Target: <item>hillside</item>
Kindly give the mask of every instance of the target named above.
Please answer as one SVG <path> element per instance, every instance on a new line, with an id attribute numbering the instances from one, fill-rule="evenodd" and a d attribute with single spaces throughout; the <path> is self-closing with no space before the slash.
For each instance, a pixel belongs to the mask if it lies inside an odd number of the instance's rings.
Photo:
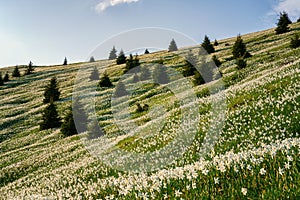
<path id="1" fill-rule="evenodd" d="M 135 90 L 131 99 L 122 99 L 121 103 L 128 104 L 130 108 L 120 115 L 118 119 L 113 119 L 114 111 L 118 109 L 118 105 L 110 106 L 110 96 L 115 88 L 91 90 L 98 82 L 88 81 L 92 66 L 96 66 L 100 73 L 105 69 L 113 84 L 117 84 L 125 65 L 116 65 L 114 61 L 103 60 L 92 63 L 80 63 L 52 66 L 37 66 L 33 74 L 12 79 L 0 88 L 0 199 L 137 199 L 246 199 L 272 199 L 295 198 L 300 196 L 300 140 L 299 136 L 300 126 L 300 48 L 294 50 L 289 47 L 290 39 L 294 33 L 300 33 L 300 23 L 293 23 L 289 33 L 276 35 L 274 29 L 267 30 L 242 36 L 248 50 L 253 56 L 247 59 L 247 67 L 238 71 L 230 51 L 237 37 L 221 40 L 214 53 L 223 63 L 219 69 L 223 78 L 193 88 L 198 99 L 180 105 L 175 95 L 164 87 L 146 83 Z M 56 103 L 60 116 L 64 116 L 71 102 L 76 79 L 84 81 L 77 88 L 81 87 L 83 92 L 95 92 L 97 120 L 107 136 L 92 141 L 104 146 L 114 145 L 128 152 L 143 154 L 147 152 L 155 152 L 178 137 L 184 141 L 174 130 L 179 127 L 181 117 L 198 128 L 181 132 L 195 131 L 195 138 L 183 156 L 161 169 L 145 173 L 135 173 L 118 170 L 118 157 L 103 157 L 113 166 L 109 166 L 89 153 L 84 137 L 77 136 L 63 137 L 60 133 L 60 129 L 39 130 L 39 125 L 44 107 L 43 100 L 44 88 L 53 76 L 57 77 L 61 96 L 60 100 Z M 165 51 L 139 56 L 142 66 L 157 62 L 162 58 L 164 66 L 180 71 L 184 63 L 183 57 L 190 50 L 196 53 L 201 45 L 179 49 L 178 55 Z M 203 158 L 199 155 L 206 132 L 211 129 L 212 121 L 218 121 L 219 114 L 225 117 L 221 124 L 213 124 L 213 128 L 222 130 L 212 150 Z M 151 111 L 142 113 L 135 113 L 136 102 L 149 105 Z M 219 108 L 222 112 L 214 116 L 211 109 L 222 101 L 222 97 L 226 99 L 226 108 Z M 222 80 L 224 88 L 221 92 L 213 91 Z M 187 109 L 198 110 L 190 116 L 183 116 Z M 132 125 L 123 118 L 131 113 L 130 122 L 135 122 L 132 130 Z M 3 75 L 6 71 L 12 72 L 13 68 L 0 68 Z M 183 85 L 178 91 L 180 97 L 185 90 Z M 127 132 L 116 125 L 116 121 L 124 126 Z M 88 94 L 82 101 L 89 102 L 90 98 Z M 138 126 L 139 136 L 133 133 Z M 123 81 L 131 81 L 131 77 L 126 77 Z M 161 114 L 159 105 L 165 108 Z M 80 76 L 77 76 L 78 69 L 82 70 Z M 176 76 L 170 79 L 177 82 Z M 155 105 L 158 110 L 151 110 Z M 86 107 L 91 108 L 87 102 Z M 25 71 L 21 66 L 20 71 Z"/>

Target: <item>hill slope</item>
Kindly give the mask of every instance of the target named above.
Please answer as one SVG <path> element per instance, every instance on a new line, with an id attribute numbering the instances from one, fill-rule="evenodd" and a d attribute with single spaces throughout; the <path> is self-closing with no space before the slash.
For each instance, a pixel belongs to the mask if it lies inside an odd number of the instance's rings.
<path id="1" fill-rule="evenodd" d="M 236 38 L 219 41 L 215 54 L 223 63 L 219 70 L 222 72 L 226 98 L 225 118 L 221 133 L 212 151 L 204 159 L 199 156 L 205 133 L 209 129 L 212 118 L 210 109 L 217 94 L 210 95 L 208 89 L 217 83 L 217 81 L 193 88 L 198 98 L 196 103 L 201 117 L 196 119 L 198 124 L 195 139 L 182 157 L 163 169 L 148 173 L 136 174 L 120 171 L 103 163 L 89 153 L 79 136 L 63 137 L 58 129 L 39 131 L 42 110 L 45 106 L 42 101 L 44 88 L 52 76 L 57 76 L 62 99 L 56 104 L 62 117 L 71 103 L 77 70 L 92 66 L 96 66 L 102 74 L 105 67 L 110 78 L 116 85 L 125 65 L 116 66 L 114 61 L 98 61 L 94 63 L 81 63 L 64 66 L 46 66 L 36 67 L 33 74 L 13 79 L 0 88 L 0 187 L 1 199 L 27 199 L 101 198 L 122 198 L 126 199 L 139 198 L 172 199 L 176 198 L 191 199 L 215 198 L 220 199 L 236 198 L 241 199 L 246 196 L 252 199 L 258 198 L 277 199 L 289 197 L 293 198 L 300 195 L 300 163 L 298 157 L 300 153 L 299 125 L 300 117 L 300 49 L 289 49 L 290 37 L 300 30 L 300 23 L 292 24 L 290 33 L 276 35 L 273 29 L 242 36 L 252 57 L 247 60 L 247 68 L 240 70 L 236 69 L 235 61 L 231 59 L 231 48 Z M 178 128 L 182 111 L 174 94 L 163 87 L 145 84 L 136 90 L 132 98 L 128 100 L 130 107 L 128 112 L 133 114 L 131 118 L 142 130 L 144 136 L 138 137 L 127 134 L 118 127 L 113 119 L 113 110 L 107 103 L 108 97 L 115 89 L 99 89 L 96 96 L 96 107 L 98 120 L 112 144 L 116 143 L 118 147 L 127 151 L 141 153 L 156 151 L 176 137 L 172 129 Z M 184 59 L 177 55 L 165 51 L 139 56 L 142 66 L 163 59 L 165 67 L 180 70 L 184 64 Z M 159 115 L 134 112 L 137 101 L 152 107 L 159 104 L 165 107 L 167 114 L 166 124 L 158 131 L 161 126 Z M 196 46 L 178 50 L 179 55 L 185 55 L 190 50 L 197 52 L 200 47 Z M 88 80 L 90 70 L 85 70 L 79 77 L 84 80 Z M 90 88 L 95 82 L 85 81 L 81 87 Z M 0 70 L 1 72 L 12 71 L 9 67 Z"/>

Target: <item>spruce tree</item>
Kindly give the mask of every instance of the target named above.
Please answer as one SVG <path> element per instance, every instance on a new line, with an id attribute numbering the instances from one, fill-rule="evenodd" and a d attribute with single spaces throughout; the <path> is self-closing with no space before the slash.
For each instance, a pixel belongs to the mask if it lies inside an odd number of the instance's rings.
<path id="1" fill-rule="evenodd" d="M 153 74 L 153 78 L 154 82 L 160 84 L 164 84 L 169 83 L 170 80 L 165 67 L 161 65 L 157 65 L 154 69 Z"/>
<path id="2" fill-rule="evenodd" d="M 217 40 L 215 38 L 214 45 L 214 46 L 218 46 L 219 44 Z"/>
<path id="3" fill-rule="evenodd" d="M 34 64 L 30 61 L 28 65 L 26 70 L 25 75 L 29 75 L 30 74 L 34 71 L 33 65 Z"/>
<path id="4" fill-rule="evenodd" d="M 45 109 L 43 111 L 42 118 L 42 122 L 40 124 L 40 130 L 44 130 L 46 129 L 59 127 L 61 124 L 60 119 L 55 105 L 52 100 L 49 105 L 47 105 Z"/>
<path id="5" fill-rule="evenodd" d="M 20 77 L 20 73 L 18 67 L 19 66 L 15 66 L 14 71 L 12 73 L 12 77 Z"/>
<path id="6" fill-rule="evenodd" d="M 0 71 L 0 86 L 4 85 L 4 82 L 2 78 L 2 73 Z"/>
<path id="7" fill-rule="evenodd" d="M 296 48 L 300 47 L 300 42 L 299 35 L 297 34 L 293 34 L 295 35 L 291 38 L 290 45 L 291 48 Z"/>
<path id="8" fill-rule="evenodd" d="M 58 89 L 57 82 L 57 81 L 56 77 L 52 77 L 54 78 L 51 78 L 50 82 L 46 87 L 44 93 L 44 98 L 43 102 L 45 103 L 49 103 L 52 99 L 52 101 L 56 101 L 59 100 L 60 93 Z"/>
<path id="9" fill-rule="evenodd" d="M 90 80 L 94 81 L 92 80 L 99 80 L 99 73 L 96 67 L 94 67 L 92 73 L 91 71 Z"/>
<path id="10" fill-rule="evenodd" d="M 109 87 L 113 86 L 113 85 L 110 80 L 107 74 L 105 73 L 104 73 L 99 82 L 99 86 L 102 87 Z"/>
<path id="11" fill-rule="evenodd" d="M 300 18 L 298 18 L 297 23 L 299 23 L 300 22 Z"/>
<path id="12" fill-rule="evenodd" d="M 201 46 L 206 50 L 208 54 L 214 53 L 215 51 L 214 46 L 212 45 L 210 40 L 207 35 L 205 35 L 204 40 Z"/>
<path id="13" fill-rule="evenodd" d="M 84 110 L 84 108 L 82 104 L 79 100 L 80 99 L 76 98 L 74 99 L 73 100 L 73 106 L 72 108 L 73 116 L 77 126 L 76 128 L 78 133 L 84 132 L 88 129 L 87 128 L 88 117 Z"/>
<path id="14" fill-rule="evenodd" d="M 5 82 L 9 81 L 9 75 L 7 71 L 6 73 L 3 80 Z"/>
<path id="15" fill-rule="evenodd" d="M 177 51 L 178 50 L 177 45 L 174 39 L 172 39 L 170 43 L 169 48 L 168 47 L 169 52 Z"/>
<path id="16" fill-rule="evenodd" d="M 122 81 L 119 81 L 116 87 L 115 92 L 115 97 L 120 97 L 125 96 L 129 94 L 126 89 L 125 86 Z"/>
<path id="17" fill-rule="evenodd" d="M 239 58 L 237 58 L 236 61 L 237 69 L 239 70 L 245 68 L 247 65 L 247 63 L 245 59 L 241 57 Z"/>
<path id="18" fill-rule="evenodd" d="M 91 55 L 89 62 L 95 62 L 95 58 L 92 56 Z"/>
<path id="19" fill-rule="evenodd" d="M 285 12 L 281 12 L 283 13 L 280 13 L 280 17 L 277 24 L 277 28 L 275 29 L 276 33 L 276 34 L 280 34 L 285 33 L 289 31 L 289 29 L 288 25 L 292 23 L 288 16 L 289 15 Z"/>
<path id="20" fill-rule="evenodd" d="M 243 40 L 240 35 L 238 35 L 234 45 L 232 49 L 232 52 L 233 56 L 235 59 L 240 58 L 246 58 L 251 57 L 251 54 L 248 52 L 247 51 L 246 46 L 243 41 Z"/>
<path id="21" fill-rule="evenodd" d="M 140 80 L 144 81 L 142 80 L 149 80 L 151 78 L 151 74 L 148 68 L 146 67 L 148 66 L 145 66 L 141 68 L 141 71 Z"/>
<path id="22" fill-rule="evenodd" d="M 113 46 L 113 47 L 109 54 L 109 58 L 107 59 L 112 60 L 113 60 L 117 58 L 117 53 L 116 55 L 117 52 L 115 48 L 115 46 Z"/>
<path id="23" fill-rule="evenodd" d="M 116 61 L 117 65 L 118 65 L 126 63 L 126 57 L 122 49 L 121 50 L 118 56 Z"/>
<path id="24" fill-rule="evenodd" d="M 72 108 L 68 108 L 70 109 L 68 110 L 66 115 L 63 120 L 63 122 L 61 126 L 61 133 L 65 136 L 67 137 L 70 136 L 77 134 L 78 134 L 74 121 L 73 115 Z"/>
<path id="25" fill-rule="evenodd" d="M 63 65 L 67 65 L 68 63 L 66 56 L 64 59 Z"/>
<path id="26" fill-rule="evenodd" d="M 149 54 L 150 53 L 147 48 L 144 53 L 145 54 Z"/>
<path id="27" fill-rule="evenodd" d="M 140 65 L 138 55 L 134 56 L 136 57 L 134 59 L 131 53 L 129 57 L 126 61 L 126 65 L 125 72 L 129 71 L 129 70 L 134 68 Z"/>

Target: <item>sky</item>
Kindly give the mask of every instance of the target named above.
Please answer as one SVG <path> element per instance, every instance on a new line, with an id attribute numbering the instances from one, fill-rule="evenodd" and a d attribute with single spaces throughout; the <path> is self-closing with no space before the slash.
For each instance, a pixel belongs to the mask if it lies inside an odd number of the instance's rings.
<path id="1" fill-rule="evenodd" d="M 279 12 L 286 10 L 293 22 L 300 17 L 300 0 L 179 0 L 42 0 L 0 0 L 0 67 L 28 64 L 30 60 L 36 65 L 44 65 L 61 64 L 66 56 L 69 63 L 86 61 L 97 46 L 117 35 L 135 29 L 141 30 L 145 27 L 154 27 L 166 30 L 172 30 L 184 34 L 200 44 L 203 40 L 204 35 L 208 35 L 211 40 L 232 37 L 238 35 L 263 30 L 276 26 Z M 101 55 L 95 55 L 96 59 L 106 58 L 112 46 L 106 46 Z M 111 41 L 116 47 L 118 51 L 123 47 Z M 147 40 L 147 35 L 143 36 L 139 35 L 139 39 Z M 173 38 L 167 38 L 168 42 Z M 182 43 L 180 47 L 186 45 Z M 166 47 L 165 42 L 161 41 Z"/>

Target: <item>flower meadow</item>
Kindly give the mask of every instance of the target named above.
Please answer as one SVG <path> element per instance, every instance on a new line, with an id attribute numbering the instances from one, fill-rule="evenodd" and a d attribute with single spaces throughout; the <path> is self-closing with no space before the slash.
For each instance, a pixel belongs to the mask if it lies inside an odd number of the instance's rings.
<path id="1" fill-rule="evenodd" d="M 276 35 L 273 29 L 242 36 L 252 57 L 247 60 L 247 67 L 237 71 L 234 60 L 230 59 L 232 50 L 225 44 L 233 45 L 235 38 L 220 40 L 215 54 L 223 62 L 219 70 L 222 74 L 222 78 L 200 86 L 192 86 L 193 94 L 187 94 L 187 85 L 182 78 L 170 77 L 171 81 L 170 85 L 156 85 L 146 81 L 134 84 L 130 75 L 122 78 L 133 94 L 128 98 L 112 99 L 114 88 L 96 88 L 97 81 L 88 81 L 91 70 L 95 65 L 102 75 L 105 69 L 115 86 L 118 82 L 126 65 L 116 65 L 114 61 L 101 61 L 52 66 L 36 66 L 34 73 L 25 77 L 15 78 L 0 88 L 0 199 L 295 199 L 300 198 L 300 123 L 300 49 L 289 49 L 289 40 L 295 32 L 299 32 L 300 24 L 291 24 L 291 31 L 283 35 Z M 65 115 L 77 87 L 84 95 L 81 99 L 87 111 L 95 109 L 92 117 L 96 118 L 106 137 L 87 139 L 88 132 L 69 137 L 62 137 L 60 129 L 38 130 L 43 108 L 43 92 L 48 80 L 53 76 L 57 77 L 62 98 L 56 103 L 60 116 Z M 177 55 L 164 51 L 139 56 L 141 65 L 145 66 L 163 59 L 166 68 L 179 71 L 184 64 L 184 57 L 189 51 L 198 52 L 199 46 L 179 50 Z M 149 105 L 150 110 L 136 113 L 136 103 Z M 1 72 L 12 71 L 13 67 L 0 70 Z M 214 90 L 222 84 L 222 90 Z M 168 152 L 168 145 L 172 147 L 172 151 Z M 173 92 L 171 83 L 176 86 Z"/>

